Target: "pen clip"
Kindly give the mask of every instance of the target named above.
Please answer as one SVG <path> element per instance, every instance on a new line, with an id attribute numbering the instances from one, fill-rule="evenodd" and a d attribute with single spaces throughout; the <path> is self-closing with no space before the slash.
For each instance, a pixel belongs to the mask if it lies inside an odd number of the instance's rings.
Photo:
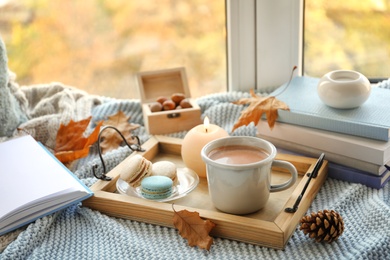
<path id="1" fill-rule="evenodd" d="M 285 208 L 285 212 L 291 213 L 295 213 L 297 211 L 299 204 L 302 199 L 309 184 L 312 178 L 316 178 L 321 167 L 323 163 L 325 155 L 323 152 L 318 159 L 311 173 L 307 173 L 308 179 L 300 194 L 296 200 L 293 206 L 294 207 L 291 207 Z"/>

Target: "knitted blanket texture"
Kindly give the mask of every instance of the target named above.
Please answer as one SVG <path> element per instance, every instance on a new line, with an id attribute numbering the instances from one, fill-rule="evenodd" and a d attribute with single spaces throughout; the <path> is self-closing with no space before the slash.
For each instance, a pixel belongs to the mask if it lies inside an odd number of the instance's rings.
<path id="1" fill-rule="evenodd" d="M 360 184 L 353 184 L 328 178 L 314 200 L 307 213 L 325 209 L 333 209 L 341 214 L 345 223 L 345 230 L 338 240 L 330 244 L 318 243 L 306 236 L 297 227 L 284 250 L 277 250 L 216 237 L 210 251 L 188 246 L 187 241 L 181 237 L 176 229 L 111 217 L 78 204 L 37 220 L 24 227 L 0 237 L 0 259 L 158 259 L 385 259 L 390 257 L 390 186 L 386 185 L 382 190 L 372 189 Z M 139 100 L 120 100 L 90 95 L 80 90 L 57 83 L 19 88 L 28 102 L 27 116 L 29 120 L 18 126 L 25 131 L 13 131 L 12 136 L 25 135 L 27 131 L 37 140 L 49 147 L 53 147 L 56 133 L 61 123 L 67 123 L 70 119 L 79 120 L 92 116 L 89 132 L 94 128 L 96 122 L 104 119 L 120 110 L 130 117 L 130 122 L 142 125 L 133 132 L 139 136 L 142 144 L 150 137 L 143 126 L 142 110 Z M 232 135 L 257 135 L 254 123 L 231 132 L 234 123 L 238 118 L 243 107 L 230 103 L 242 97 L 248 97 L 249 93 L 233 92 L 234 93 L 215 94 L 202 97 L 197 100 L 202 112 L 203 117 L 207 115 L 216 124 L 221 126 Z M 92 147 L 89 156 L 79 160 L 68 166 L 88 187 L 97 181 L 91 172 L 91 166 L 95 163 L 99 165 L 98 172 L 102 172 L 101 164 L 96 152 L 96 147 Z M 126 147 L 121 147 L 104 155 L 108 172 L 132 152 Z M 187 131 L 169 134 L 169 136 L 183 138 Z M 383 88 L 390 85 L 385 82 Z M 7 139 L 3 137 L 0 141 Z"/>
<path id="2" fill-rule="evenodd" d="M 0 36 L 0 109 L 0 137 L 5 136 L 11 136 L 14 129 L 21 123 L 27 121 L 27 118 L 25 112 L 25 106 L 26 100 L 20 92 L 17 85 L 14 80 L 15 80 L 16 75 L 8 70 L 7 64 L 8 60 L 6 52 L 6 48 L 4 42 Z"/>

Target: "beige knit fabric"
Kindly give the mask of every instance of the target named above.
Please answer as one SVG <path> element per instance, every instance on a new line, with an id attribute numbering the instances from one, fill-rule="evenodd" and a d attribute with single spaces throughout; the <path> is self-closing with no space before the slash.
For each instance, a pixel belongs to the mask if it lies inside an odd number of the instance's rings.
<path id="1" fill-rule="evenodd" d="M 12 232 L 10 232 L 2 236 L 0 236 L 0 254 L 8 245 L 9 244 L 17 238 L 17 236 L 27 227 L 22 227 L 24 228 L 20 228 Z"/>
<path id="2" fill-rule="evenodd" d="M 42 142 L 46 147 L 50 149 L 54 148 L 56 135 L 55 134 L 58 130 L 61 124 L 67 124 L 71 120 L 78 121 L 86 118 L 91 115 L 91 109 L 95 106 L 101 104 L 101 97 L 90 95 L 83 91 L 60 83 L 51 83 L 29 86 L 25 86 L 20 88 L 21 93 L 27 101 L 27 113 L 30 119 L 26 122 L 21 124 L 15 131 L 13 136 L 21 136 L 27 133 L 31 135 L 38 141 Z"/>

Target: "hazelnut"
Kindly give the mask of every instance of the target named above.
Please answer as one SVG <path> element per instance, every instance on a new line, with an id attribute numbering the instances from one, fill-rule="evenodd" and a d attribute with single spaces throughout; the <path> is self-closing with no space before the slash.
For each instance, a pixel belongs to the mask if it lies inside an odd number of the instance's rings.
<path id="1" fill-rule="evenodd" d="M 161 96 L 159 97 L 155 100 L 161 104 L 162 105 L 167 99 L 168 101 L 168 98 L 163 96 Z"/>
<path id="2" fill-rule="evenodd" d="M 163 110 L 174 110 L 176 107 L 175 101 L 174 103 L 172 100 L 167 100 L 163 103 L 162 107 L 163 105 Z"/>
<path id="3" fill-rule="evenodd" d="M 176 105 L 179 105 L 182 100 L 185 99 L 185 95 L 182 93 L 175 93 L 173 94 L 172 94 L 171 98 L 173 102 L 175 102 Z"/>
<path id="4" fill-rule="evenodd" d="M 183 108 L 191 108 L 193 107 L 189 100 L 188 99 L 184 99 L 180 102 L 180 106 Z"/>
<path id="5" fill-rule="evenodd" d="M 163 107 L 162 104 L 156 101 L 157 102 L 154 102 L 150 104 L 149 105 L 151 112 L 155 112 L 162 111 Z"/>

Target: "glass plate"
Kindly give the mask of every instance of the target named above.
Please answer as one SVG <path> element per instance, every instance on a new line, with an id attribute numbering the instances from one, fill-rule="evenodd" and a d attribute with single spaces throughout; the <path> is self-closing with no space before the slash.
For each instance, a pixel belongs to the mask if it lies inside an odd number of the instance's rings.
<path id="1" fill-rule="evenodd" d="M 199 182 L 199 177 L 195 172 L 188 168 L 178 168 L 177 171 L 178 185 L 173 186 L 172 193 L 168 198 L 157 200 L 152 201 L 165 202 L 175 200 L 185 196 L 189 193 L 196 188 Z M 145 199 L 141 194 L 141 186 L 135 187 L 135 188 L 131 186 L 125 181 L 119 177 L 116 184 L 117 189 L 120 194 L 124 194 L 130 196 L 137 197 Z"/>

